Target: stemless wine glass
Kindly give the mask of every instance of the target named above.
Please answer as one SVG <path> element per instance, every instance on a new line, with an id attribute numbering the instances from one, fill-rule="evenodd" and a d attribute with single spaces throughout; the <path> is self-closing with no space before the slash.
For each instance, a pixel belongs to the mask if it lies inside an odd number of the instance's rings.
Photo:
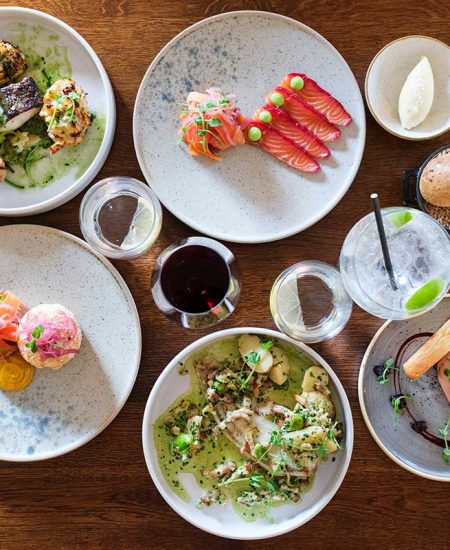
<path id="1" fill-rule="evenodd" d="M 151 288 L 155 303 L 164 315 L 186 328 L 203 328 L 212 326 L 222 321 L 234 311 L 239 298 L 241 288 L 238 270 L 233 253 L 226 247 L 217 241 L 204 237 L 190 237 L 171 245 L 163 251 L 157 260 L 152 273 Z"/>
<path id="2" fill-rule="evenodd" d="M 133 178 L 121 176 L 115 176 L 99 181 L 86 192 L 80 207 L 80 227 L 84 237 L 91 246 L 105 256 L 117 259 L 127 259 L 139 256 L 148 250 L 153 244 L 160 233 L 162 222 L 162 210 L 158 199 L 149 186 Z"/>

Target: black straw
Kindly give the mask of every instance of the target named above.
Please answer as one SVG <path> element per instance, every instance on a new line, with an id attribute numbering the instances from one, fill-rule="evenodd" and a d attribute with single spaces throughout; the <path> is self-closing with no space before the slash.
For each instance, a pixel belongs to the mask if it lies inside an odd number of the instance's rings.
<path id="1" fill-rule="evenodd" d="M 394 274 L 386 237 L 383 224 L 378 194 L 374 193 L 371 196 L 372 203 L 377 225 L 386 270 L 389 276 L 390 283 L 393 290 L 398 290 Z"/>

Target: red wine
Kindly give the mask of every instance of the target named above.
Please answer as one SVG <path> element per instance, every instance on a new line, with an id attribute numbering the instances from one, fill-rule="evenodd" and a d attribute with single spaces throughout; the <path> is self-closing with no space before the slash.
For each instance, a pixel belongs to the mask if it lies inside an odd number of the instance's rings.
<path id="1" fill-rule="evenodd" d="M 204 313 L 209 311 L 222 301 L 228 291 L 230 279 L 230 274 L 227 264 L 219 254 L 210 248 L 199 245 L 190 245 L 181 248 L 172 253 L 163 265 L 161 272 L 161 287 L 168 301 L 176 308 L 187 313 Z"/>

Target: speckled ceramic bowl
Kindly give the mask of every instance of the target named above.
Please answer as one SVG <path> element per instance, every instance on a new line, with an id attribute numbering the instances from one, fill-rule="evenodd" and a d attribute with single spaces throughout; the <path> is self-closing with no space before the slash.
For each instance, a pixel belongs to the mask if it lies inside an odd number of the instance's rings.
<path id="1" fill-rule="evenodd" d="M 34 55 L 44 56 L 49 67 L 61 62 L 61 77 L 71 77 L 86 91 L 90 110 L 95 113 L 96 117 L 82 144 L 75 148 L 60 151 L 52 158 L 52 162 L 71 163 L 70 169 L 61 173 L 57 173 L 53 181 L 45 187 L 37 186 L 23 190 L 6 184 L 0 184 L 0 216 L 28 216 L 48 211 L 61 205 L 73 198 L 91 183 L 105 162 L 110 150 L 114 136 L 116 115 L 113 91 L 107 74 L 99 58 L 86 40 L 67 24 L 48 14 L 31 9 L 15 7 L 0 7 L 0 39 L 8 40 Z M 25 74 L 37 78 L 41 72 L 31 66 Z"/>
<path id="2" fill-rule="evenodd" d="M 365 142 L 365 114 L 359 87 L 347 63 L 329 42 L 315 31 L 295 20 L 272 13 L 253 11 L 242 11 L 217 15 L 193 25 L 174 38 L 155 58 L 144 77 L 136 99 L 133 125 L 135 149 L 144 176 L 161 201 L 174 215 L 193 228 L 214 238 L 235 242 L 256 243 L 281 239 L 303 230 L 320 220 L 339 202 L 351 184 L 360 164 Z M 320 162 L 321 170 L 316 174 L 300 173 L 258 148 L 245 145 L 226 151 L 221 162 L 189 155 L 185 147 L 177 144 L 180 108 L 191 90 L 203 90 L 214 85 L 235 94 L 242 112 L 248 116 L 265 103 L 266 96 L 288 72 L 305 72 L 342 102 L 353 118 L 353 123 L 342 131 L 341 139 L 330 144 L 331 158 Z"/>
<path id="3" fill-rule="evenodd" d="M 393 41 L 380 50 L 371 62 L 366 75 L 365 88 L 366 100 L 370 110 L 375 119 L 385 130 L 400 138 L 417 141 L 431 139 L 444 133 L 450 129 L 450 89 L 448 85 L 448 80 L 450 72 L 450 47 L 444 43 L 431 37 L 414 35 L 403 37 Z M 428 57 L 433 71 L 435 90 L 433 104 L 430 112 L 426 119 L 415 128 L 409 130 L 402 128 L 398 111 L 398 101 L 401 90 L 408 75 L 418 62 L 422 56 Z"/>
<path id="4" fill-rule="evenodd" d="M 35 369 L 33 382 L 24 390 L 17 392 L 0 391 L 0 460 L 19 461 L 31 461 L 51 458 L 78 448 L 101 432 L 117 415 L 131 392 L 139 367 L 141 348 L 141 336 L 139 319 L 133 299 L 124 281 L 113 266 L 83 241 L 69 234 L 54 229 L 31 225 L 16 225 L 0 227 L 0 288 L 10 290 L 19 296 L 29 308 L 42 303 L 61 303 L 73 312 L 83 332 L 83 339 L 79 355 L 60 370 Z"/>
<path id="5" fill-rule="evenodd" d="M 336 374 L 322 357 L 306 345 L 298 342 L 279 332 L 267 329 L 250 327 L 240 327 L 220 331 L 201 338 L 184 349 L 168 364 L 154 385 L 147 402 L 144 415 L 142 431 L 144 454 L 150 474 L 159 492 L 170 506 L 184 519 L 199 528 L 216 535 L 227 538 L 243 540 L 263 539 L 277 536 L 292 530 L 308 522 L 326 506 L 338 490 L 345 477 L 351 458 L 353 446 L 353 421 L 350 406 L 344 389 Z M 173 402 L 189 388 L 189 376 L 179 375 L 179 364 L 186 361 L 189 357 L 215 342 L 239 336 L 245 333 L 263 335 L 272 339 L 277 339 L 281 346 L 309 356 L 315 364 L 320 365 L 329 373 L 333 401 L 336 407 L 336 417 L 343 423 L 344 435 L 340 450 L 334 455 L 335 460 L 327 460 L 320 464 L 312 485 L 300 502 L 274 507 L 269 510 L 274 521 L 262 518 L 250 523 L 241 518 L 233 509 L 230 503 L 201 508 L 196 507 L 196 501 L 204 492 L 192 475 L 183 475 L 182 482 L 191 497 L 190 501 L 183 500 L 174 493 L 161 471 L 157 454 L 153 440 L 153 425 L 156 420 L 167 408 Z"/>
<path id="6" fill-rule="evenodd" d="M 388 384 L 379 384 L 373 371 L 374 366 L 383 364 L 389 357 L 396 358 L 402 346 L 410 337 L 423 333 L 433 333 L 448 320 L 450 313 L 450 294 L 432 310 L 418 317 L 414 317 L 406 321 L 388 321 L 377 331 L 364 356 L 359 375 L 358 391 L 360 404 L 364 419 L 369 430 L 378 445 L 392 460 L 410 472 L 429 479 L 450 482 L 450 466 L 444 463 L 442 456 L 442 448 L 439 444 L 439 429 L 444 426 L 450 413 L 450 407 L 438 382 L 434 367 L 414 382 L 410 381 L 402 369 L 390 375 Z M 394 418 L 394 411 L 390 403 L 390 397 L 399 393 L 412 395 L 406 402 L 406 408 Z M 415 339 L 405 347 L 404 360 L 408 359 L 426 340 L 430 336 L 425 336 Z M 426 430 L 419 433 L 411 427 L 421 428 L 425 426 L 417 425 L 415 421 L 426 422 Z"/>

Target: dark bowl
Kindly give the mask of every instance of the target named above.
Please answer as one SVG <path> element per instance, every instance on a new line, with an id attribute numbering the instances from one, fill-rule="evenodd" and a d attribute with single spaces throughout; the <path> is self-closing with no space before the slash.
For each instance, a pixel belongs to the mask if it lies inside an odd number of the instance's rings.
<path id="1" fill-rule="evenodd" d="M 445 145 L 435 151 L 425 160 L 421 166 L 403 171 L 401 178 L 401 183 L 402 201 L 405 206 L 419 209 L 426 213 L 428 213 L 425 202 L 420 190 L 420 180 L 423 172 L 428 163 L 442 151 L 450 149 L 450 143 L 449 145 Z M 450 228 L 442 224 L 441 225 L 450 233 Z"/>

